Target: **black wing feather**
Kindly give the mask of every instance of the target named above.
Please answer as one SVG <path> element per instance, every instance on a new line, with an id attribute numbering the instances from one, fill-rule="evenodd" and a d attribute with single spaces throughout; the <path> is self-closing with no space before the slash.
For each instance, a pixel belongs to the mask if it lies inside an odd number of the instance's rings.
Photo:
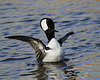
<path id="1" fill-rule="evenodd" d="M 74 34 L 74 32 L 70 32 L 66 34 L 64 36 L 58 40 L 58 41 L 62 46 L 62 44 L 69 36 L 70 35 Z"/>
<path id="2" fill-rule="evenodd" d="M 21 41 L 28 42 L 34 50 L 36 54 L 37 60 L 38 61 L 42 61 L 42 60 L 45 56 L 46 55 L 44 51 L 45 48 L 46 50 L 46 45 L 39 39 L 27 36 L 17 35 L 15 36 L 9 36 L 4 38 L 6 38 L 20 40 Z"/>

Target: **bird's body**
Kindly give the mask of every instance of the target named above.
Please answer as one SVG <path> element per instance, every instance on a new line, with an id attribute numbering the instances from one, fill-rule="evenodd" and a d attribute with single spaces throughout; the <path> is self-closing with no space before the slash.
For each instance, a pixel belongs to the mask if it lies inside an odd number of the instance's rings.
<path id="1" fill-rule="evenodd" d="M 51 48 L 49 49 L 51 50 L 45 50 L 45 51 L 47 55 L 44 57 L 43 62 L 58 62 L 63 60 L 64 58 L 64 53 L 65 55 L 64 50 L 65 49 L 63 49 L 55 38 L 52 38 L 50 42 L 48 43 L 47 47 Z"/>
<path id="2" fill-rule="evenodd" d="M 5 37 L 7 38 L 20 40 L 26 42 L 28 42 L 34 50 L 36 54 L 37 61 L 40 62 L 38 61 L 45 62 L 58 62 L 64 60 L 64 54 L 65 54 L 64 50 L 61 45 L 62 45 L 62 44 L 68 37 L 70 35 L 74 34 L 74 32 L 70 32 L 68 33 L 58 40 L 55 39 L 55 32 L 59 32 L 55 30 L 54 27 L 54 23 L 51 19 L 47 18 L 43 18 L 40 22 L 41 29 L 44 31 L 48 39 L 48 44 L 46 45 L 39 39 L 30 37 L 28 36 L 20 36 L 22 35 L 11 36 Z"/>

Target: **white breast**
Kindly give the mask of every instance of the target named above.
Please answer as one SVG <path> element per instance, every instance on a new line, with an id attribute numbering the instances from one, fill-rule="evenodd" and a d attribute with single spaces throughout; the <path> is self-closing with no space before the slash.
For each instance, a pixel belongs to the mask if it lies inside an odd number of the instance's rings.
<path id="1" fill-rule="evenodd" d="M 51 50 L 46 50 L 44 51 L 48 54 L 44 57 L 43 62 L 56 62 L 60 61 L 64 59 L 64 51 L 60 45 L 55 38 L 52 38 L 48 45 L 46 46 L 51 48 Z"/>

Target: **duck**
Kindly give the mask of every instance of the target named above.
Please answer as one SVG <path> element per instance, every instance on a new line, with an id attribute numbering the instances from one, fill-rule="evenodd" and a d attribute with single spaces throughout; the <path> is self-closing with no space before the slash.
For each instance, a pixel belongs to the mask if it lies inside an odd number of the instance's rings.
<path id="1" fill-rule="evenodd" d="M 48 40 L 48 44 L 46 45 L 39 39 L 38 38 L 34 38 L 29 36 L 20 35 L 8 36 L 4 38 L 14 39 L 26 42 L 30 44 L 34 51 L 36 55 L 36 58 L 38 62 L 59 62 L 64 60 L 65 51 L 64 50 L 62 46 L 63 42 L 71 35 L 75 33 L 73 32 L 69 32 L 67 33 L 62 37 L 58 40 L 56 40 L 55 36 L 55 32 L 60 32 L 56 30 L 55 29 L 54 21 L 52 19 L 48 18 L 42 18 L 40 21 L 40 26 L 41 28 L 44 32 L 45 33 Z"/>

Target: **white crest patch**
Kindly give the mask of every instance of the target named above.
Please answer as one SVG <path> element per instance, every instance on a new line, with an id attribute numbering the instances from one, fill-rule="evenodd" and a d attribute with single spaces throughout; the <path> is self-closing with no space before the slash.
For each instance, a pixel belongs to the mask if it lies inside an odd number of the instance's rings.
<path id="1" fill-rule="evenodd" d="M 48 28 L 46 21 L 46 19 L 45 19 L 41 21 L 41 26 L 44 31 L 46 31 Z"/>

